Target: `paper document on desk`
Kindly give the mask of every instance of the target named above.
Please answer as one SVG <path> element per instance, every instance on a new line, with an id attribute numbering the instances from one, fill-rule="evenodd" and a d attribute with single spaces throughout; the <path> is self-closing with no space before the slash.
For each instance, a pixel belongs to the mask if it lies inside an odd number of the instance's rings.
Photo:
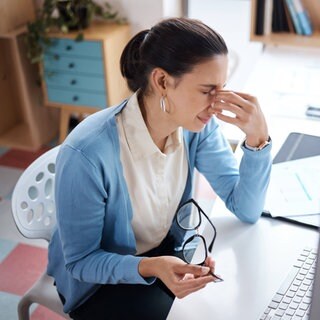
<path id="1" fill-rule="evenodd" d="M 273 164 L 272 168 L 270 184 L 268 189 L 266 201 L 266 208 L 272 216 L 285 216 L 283 217 L 294 216 L 309 215 L 320 214 L 320 156 L 316 156 L 306 158 Z"/>

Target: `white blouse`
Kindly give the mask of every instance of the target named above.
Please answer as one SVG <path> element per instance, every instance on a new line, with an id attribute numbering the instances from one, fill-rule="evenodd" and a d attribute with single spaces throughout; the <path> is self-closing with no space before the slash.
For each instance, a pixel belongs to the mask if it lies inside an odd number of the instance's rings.
<path id="1" fill-rule="evenodd" d="M 117 117 L 117 123 L 120 141 L 120 156 L 133 210 L 133 214 L 132 225 L 136 240 L 137 250 L 137 254 L 140 254 L 158 246 L 165 237 L 171 226 L 173 218 L 184 191 L 188 172 L 188 163 L 184 145 L 182 128 L 178 128 L 174 133 L 169 136 L 165 144 L 164 153 L 162 153 L 152 140 L 142 116 L 138 103 L 136 92 L 129 100 L 127 105 Z"/>

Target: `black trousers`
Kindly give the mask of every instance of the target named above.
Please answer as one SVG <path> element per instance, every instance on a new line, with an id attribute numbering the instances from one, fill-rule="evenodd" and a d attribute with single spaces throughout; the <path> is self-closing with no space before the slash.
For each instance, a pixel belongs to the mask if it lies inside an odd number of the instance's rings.
<path id="1" fill-rule="evenodd" d="M 151 285 L 129 284 L 121 284 L 113 285 L 107 284 L 100 287 L 97 292 L 81 305 L 69 314 L 72 319 L 79 320 L 150 320 L 165 320 L 169 312 L 175 297 L 171 291 L 158 279 Z M 160 246 L 142 255 L 149 256 L 174 255 L 182 258 L 181 252 L 174 252 L 173 247 L 173 238 L 167 237 Z"/>

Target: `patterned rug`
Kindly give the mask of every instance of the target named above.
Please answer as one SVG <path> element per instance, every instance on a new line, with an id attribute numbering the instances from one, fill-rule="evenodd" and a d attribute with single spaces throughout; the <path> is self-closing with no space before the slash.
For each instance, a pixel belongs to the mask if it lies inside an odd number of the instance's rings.
<path id="1" fill-rule="evenodd" d="M 24 169 L 43 153 L 51 147 L 45 147 L 35 152 L 30 152 L 0 148 L 0 311 L 0 320 L 14 320 L 18 319 L 17 312 L 17 305 L 21 297 L 35 282 L 44 271 L 47 263 L 47 243 L 43 240 L 29 240 L 20 235 L 14 224 L 11 211 L 11 197 L 13 189 L 17 181 Z M 63 318 L 41 306 L 34 304 L 31 308 L 31 320 L 61 320 Z"/>

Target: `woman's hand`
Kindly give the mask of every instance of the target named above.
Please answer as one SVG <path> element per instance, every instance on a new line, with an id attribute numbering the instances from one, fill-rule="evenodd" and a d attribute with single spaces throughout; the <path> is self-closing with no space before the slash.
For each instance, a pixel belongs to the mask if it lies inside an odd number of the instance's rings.
<path id="1" fill-rule="evenodd" d="M 224 90 L 215 92 L 213 102 L 211 106 L 217 118 L 228 123 L 233 124 L 240 128 L 246 135 L 246 141 L 249 146 L 257 147 L 269 138 L 267 125 L 259 104 L 257 98 L 248 94 Z M 233 117 L 221 113 L 225 110 L 230 112 L 236 115 Z"/>
<path id="2" fill-rule="evenodd" d="M 139 268 L 139 273 L 144 277 L 154 276 L 159 278 L 172 292 L 177 298 L 182 298 L 205 287 L 207 283 L 215 281 L 213 277 L 210 273 L 209 274 L 211 266 L 199 266 L 185 263 L 184 261 L 176 257 L 170 256 L 159 256 L 161 257 L 145 258 L 140 261 Z"/>

